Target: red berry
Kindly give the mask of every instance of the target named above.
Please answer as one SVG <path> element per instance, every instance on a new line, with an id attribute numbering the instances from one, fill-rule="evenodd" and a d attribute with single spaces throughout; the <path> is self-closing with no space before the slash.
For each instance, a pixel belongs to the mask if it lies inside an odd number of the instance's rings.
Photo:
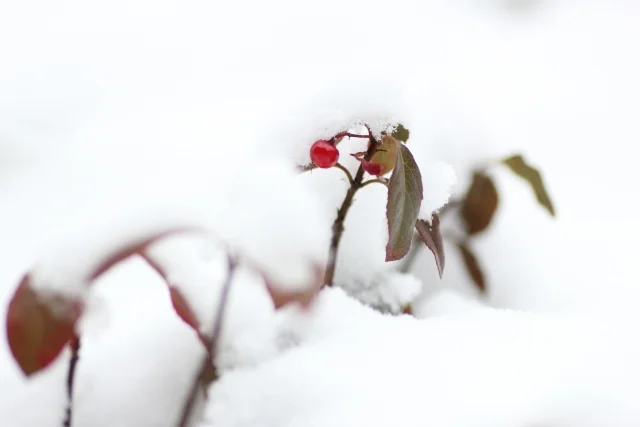
<path id="1" fill-rule="evenodd" d="M 317 166 L 321 168 L 330 168 L 334 166 L 338 161 L 339 156 L 339 152 L 333 143 L 326 140 L 317 140 L 311 147 L 310 152 L 310 156 L 313 163 Z"/>
<path id="2" fill-rule="evenodd" d="M 364 170 L 371 175 L 377 176 L 381 175 L 382 170 L 382 166 L 380 164 L 363 160 L 362 159 L 361 163 Z"/>

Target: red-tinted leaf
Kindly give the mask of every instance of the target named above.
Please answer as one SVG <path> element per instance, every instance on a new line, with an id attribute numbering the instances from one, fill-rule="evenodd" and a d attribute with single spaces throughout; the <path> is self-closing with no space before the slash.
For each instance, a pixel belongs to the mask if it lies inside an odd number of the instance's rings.
<path id="1" fill-rule="evenodd" d="M 270 295 L 276 309 L 280 308 L 291 303 L 296 302 L 306 308 L 311 304 L 318 292 L 322 289 L 323 285 L 324 273 L 323 269 L 318 266 L 313 266 L 313 282 L 302 291 L 287 291 L 279 289 L 279 287 L 272 282 L 264 272 L 261 273 L 265 281 L 265 285 Z"/>
<path id="2" fill-rule="evenodd" d="M 445 256 L 443 242 L 443 238 L 440 231 L 440 222 L 438 214 L 433 213 L 431 224 L 423 220 L 416 220 L 416 229 L 425 244 L 431 251 L 434 255 L 440 278 L 442 278 L 445 262 Z"/>
<path id="3" fill-rule="evenodd" d="M 496 187 L 490 177 L 480 172 L 476 172 L 473 176 L 473 181 L 463 201 L 460 212 L 462 217 L 466 224 L 468 234 L 476 234 L 486 229 L 492 220 L 498 205 L 498 195 Z"/>
<path id="4" fill-rule="evenodd" d="M 84 307 L 83 302 L 60 296 L 46 296 L 37 295 L 30 284 L 30 276 L 26 274 L 20 284 L 10 302 L 7 314 L 6 325 L 7 338 L 12 355 L 25 375 L 29 376 L 49 366 L 58 356 L 64 347 L 74 336 L 75 324 L 82 312 Z"/>
<path id="5" fill-rule="evenodd" d="M 396 163 L 389 181 L 387 207 L 386 211 L 388 224 L 389 238 L 386 248 L 386 261 L 395 261 L 403 258 L 409 251 L 417 218 L 423 197 L 422 178 L 417 164 L 408 148 L 403 144 L 399 144 L 396 159 Z"/>
<path id="6" fill-rule="evenodd" d="M 200 326 L 199 322 L 193 311 L 190 307 L 183 295 L 177 287 L 173 286 L 169 286 L 170 297 L 171 299 L 172 305 L 177 315 L 188 325 L 196 331 L 198 331 Z"/>
<path id="7" fill-rule="evenodd" d="M 104 259 L 95 269 L 90 276 L 89 281 L 94 280 L 120 262 L 133 255 L 141 254 L 152 244 L 170 235 L 185 232 L 193 231 L 193 229 L 181 228 L 177 228 L 155 233 L 122 246 L 112 253 L 106 255 Z"/>
<path id="8" fill-rule="evenodd" d="M 486 285 L 484 275 L 475 256 L 468 246 L 464 243 L 459 243 L 458 246 L 459 249 L 463 258 L 464 263 L 468 273 L 472 279 L 475 285 L 481 293 L 486 293 Z"/>

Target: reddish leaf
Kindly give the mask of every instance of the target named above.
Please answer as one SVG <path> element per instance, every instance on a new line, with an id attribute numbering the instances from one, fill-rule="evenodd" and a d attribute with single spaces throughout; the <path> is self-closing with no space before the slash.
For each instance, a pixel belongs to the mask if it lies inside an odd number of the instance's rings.
<path id="1" fill-rule="evenodd" d="M 193 311 L 190 307 L 188 303 L 181 292 L 177 287 L 169 285 L 169 289 L 172 305 L 176 313 L 183 321 L 197 332 L 200 326 L 199 322 Z"/>
<path id="2" fill-rule="evenodd" d="M 322 289 L 323 285 L 324 273 L 323 269 L 318 266 L 313 266 L 313 283 L 301 291 L 285 291 L 278 288 L 278 286 L 273 283 L 263 271 L 261 273 L 265 281 L 265 285 L 270 295 L 276 309 L 280 309 L 284 306 L 294 302 L 301 304 L 305 309 L 311 304 L 318 292 Z"/>
<path id="3" fill-rule="evenodd" d="M 461 253 L 466 269 L 473 281 L 476 286 L 481 293 L 486 293 L 486 287 L 484 275 L 475 256 L 468 246 L 464 242 L 457 245 Z"/>
<path id="4" fill-rule="evenodd" d="M 36 294 L 30 283 L 30 275 L 26 274 L 11 299 L 7 313 L 6 326 L 7 337 L 10 349 L 14 358 L 25 375 L 29 376 L 49 366 L 58 356 L 64 347 L 74 336 L 74 327 L 84 308 L 83 302 L 57 295 L 44 297 Z"/>
<path id="5" fill-rule="evenodd" d="M 386 211 L 389 234 L 389 238 L 386 248 L 386 261 L 395 261 L 401 259 L 409 252 L 416 222 L 423 197 L 423 188 L 421 174 L 413 156 L 405 145 L 399 144 L 396 159 L 396 163 L 389 181 L 387 207 Z"/>
<path id="6" fill-rule="evenodd" d="M 193 231 L 193 229 L 183 228 L 177 228 L 155 233 L 151 235 L 129 243 L 121 247 L 112 253 L 107 255 L 103 261 L 96 268 L 90 276 L 90 281 L 94 280 L 120 262 L 133 255 L 140 254 L 141 256 L 148 246 L 170 235 L 184 232 Z M 153 264 L 152 267 L 157 268 Z"/>
<path id="7" fill-rule="evenodd" d="M 435 212 L 432 216 L 431 224 L 423 220 L 417 220 L 415 227 L 425 244 L 431 251 L 434 255 L 439 275 L 442 278 L 445 262 L 445 256 L 443 242 L 443 238 L 440 231 L 440 223 L 439 216 Z"/>
<path id="8" fill-rule="evenodd" d="M 497 190 L 491 178 L 480 172 L 475 172 L 473 176 L 473 181 L 463 201 L 460 212 L 462 217 L 466 224 L 467 231 L 470 235 L 478 233 L 486 229 L 492 220 L 498 205 L 498 195 Z"/>

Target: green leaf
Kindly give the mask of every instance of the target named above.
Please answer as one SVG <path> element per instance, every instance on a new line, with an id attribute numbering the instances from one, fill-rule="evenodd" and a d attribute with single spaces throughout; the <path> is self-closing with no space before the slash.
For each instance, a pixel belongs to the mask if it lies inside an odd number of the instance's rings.
<path id="1" fill-rule="evenodd" d="M 389 239 L 386 248 L 386 261 L 395 261 L 403 258 L 409 251 L 417 218 L 423 197 L 422 178 L 418 167 L 412 154 L 404 144 L 398 144 L 396 163 L 389 181 L 387 207 L 386 211 L 389 235 Z"/>
<path id="2" fill-rule="evenodd" d="M 410 134 L 409 130 L 405 128 L 402 124 L 398 124 L 394 130 L 391 135 L 392 136 L 396 139 L 405 143 L 406 143 L 410 135 Z"/>
<path id="3" fill-rule="evenodd" d="M 424 220 L 417 220 L 415 227 L 426 246 L 431 250 L 435 258 L 436 264 L 440 278 L 442 278 L 445 264 L 445 255 L 444 251 L 443 238 L 440 231 L 440 223 L 439 216 L 434 212 L 431 223 Z"/>
<path id="4" fill-rule="evenodd" d="M 462 203 L 460 213 L 466 225 L 467 231 L 470 235 L 476 234 L 486 229 L 491 222 L 497 209 L 499 199 L 496 187 L 490 177 L 481 172 L 474 172 L 472 183 Z"/>
<path id="5" fill-rule="evenodd" d="M 486 293 L 486 285 L 485 281 L 484 274 L 481 269 L 476 257 L 466 243 L 460 242 L 457 246 L 461 253 L 467 271 L 473 282 L 477 288 L 481 293 Z"/>
<path id="6" fill-rule="evenodd" d="M 84 306 L 82 302 L 70 298 L 57 295 L 38 295 L 32 286 L 29 274 L 23 277 L 9 304 L 6 321 L 6 330 L 9 347 L 14 358 L 25 375 L 30 376 L 49 366 L 57 359 L 65 345 L 73 338 L 75 325 L 83 310 Z"/>
<path id="7" fill-rule="evenodd" d="M 553 216 L 555 216 L 555 209 L 546 189 L 541 175 L 538 170 L 526 163 L 522 155 L 515 155 L 502 160 L 502 163 L 509 167 L 512 172 L 524 179 L 530 184 L 535 194 L 537 201 Z"/>

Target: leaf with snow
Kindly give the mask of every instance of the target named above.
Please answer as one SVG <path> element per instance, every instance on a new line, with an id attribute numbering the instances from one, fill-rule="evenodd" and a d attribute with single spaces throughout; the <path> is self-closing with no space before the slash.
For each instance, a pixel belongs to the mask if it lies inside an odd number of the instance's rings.
<path id="1" fill-rule="evenodd" d="M 466 225 L 467 231 L 470 235 L 478 233 L 486 229 L 490 223 L 497 209 L 499 199 L 496 187 L 491 178 L 481 172 L 474 172 L 472 183 L 469 188 L 463 201 L 460 213 Z"/>
<path id="2" fill-rule="evenodd" d="M 474 284 L 481 293 L 486 293 L 486 285 L 484 275 L 477 259 L 474 254 L 465 242 L 460 242 L 457 246 L 461 253 L 465 267 Z"/>
<path id="3" fill-rule="evenodd" d="M 386 248 L 386 261 L 395 261 L 403 258 L 408 252 L 411 246 L 413 232 L 420 209 L 423 196 L 422 178 L 418 167 L 412 154 L 404 144 L 399 144 L 395 167 L 389 181 L 387 207 L 386 212 L 388 224 L 389 238 Z"/>
<path id="4" fill-rule="evenodd" d="M 83 310 L 84 302 L 60 295 L 38 295 L 32 287 L 30 275 L 26 273 L 10 302 L 7 314 L 6 325 L 7 338 L 12 355 L 25 375 L 29 376 L 49 366 L 58 356 L 64 347 L 74 335 L 75 325 Z"/>
<path id="5" fill-rule="evenodd" d="M 417 220 L 415 227 L 426 246 L 430 249 L 435 258 L 436 264 L 440 278 L 442 278 L 445 262 L 445 256 L 442 235 L 440 231 L 440 223 L 439 216 L 434 213 L 432 217 L 431 223 L 424 220 Z"/>
<path id="6" fill-rule="evenodd" d="M 502 160 L 502 163 L 509 167 L 510 170 L 528 182 L 534 191 L 538 203 L 544 207 L 549 212 L 551 216 L 555 216 L 555 210 L 553 204 L 547 191 L 539 171 L 528 164 L 524 159 L 522 155 L 514 155 Z"/>

